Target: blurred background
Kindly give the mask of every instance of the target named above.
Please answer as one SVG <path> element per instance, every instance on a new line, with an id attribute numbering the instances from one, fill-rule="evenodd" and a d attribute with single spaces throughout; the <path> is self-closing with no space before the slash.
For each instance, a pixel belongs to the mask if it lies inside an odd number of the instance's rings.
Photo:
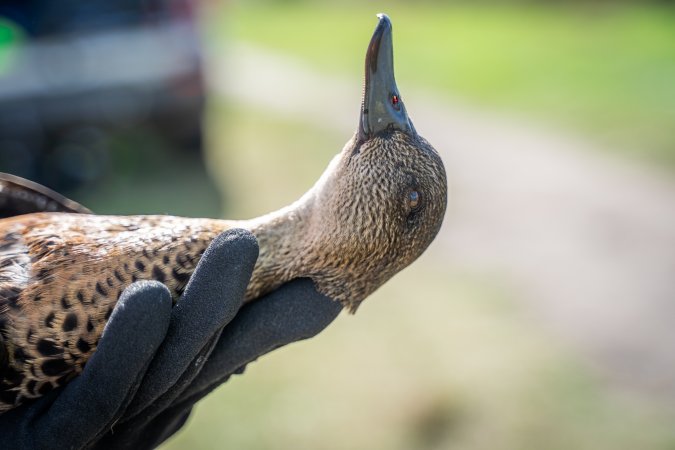
<path id="1" fill-rule="evenodd" d="M 0 16 L 0 169 L 52 186 L 99 213 L 154 213 L 235 218 L 253 217 L 292 202 L 310 187 L 357 126 L 365 50 L 380 11 L 393 19 L 397 83 L 418 131 L 441 152 L 448 172 L 451 195 L 448 214 L 439 237 L 419 260 L 379 290 L 352 317 L 345 314 L 318 337 L 267 354 L 198 405 L 188 425 L 163 448 L 322 449 L 675 449 L 675 50 L 675 9 L 672 2 L 550 1 L 412 2 L 236 1 L 130 0 L 118 2 L 3 1 Z"/>

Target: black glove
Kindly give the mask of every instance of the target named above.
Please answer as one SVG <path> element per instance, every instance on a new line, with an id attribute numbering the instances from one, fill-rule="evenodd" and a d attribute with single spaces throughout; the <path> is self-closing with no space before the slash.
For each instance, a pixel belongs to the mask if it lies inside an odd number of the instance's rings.
<path id="1" fill-rule="evenodd" d="M 0 415 L 0 449 L 44 448 L 153 448 L 168 438 L 183 425 L 195 403 L 235 373 L 241 373 L 247 363 L 276 348 L 317 334 L 337 316 L 342 306 L 318 292 L 308 279 L 294 280 L 268 295 L 242 307 L 242 299 L 258 254 L 257 242 L 251 234 L 241 229 L 222 233 L 207 249 L 181 298 L 172 309 L 168 288 L 156 282 L 137 282 L 125 290 L 107 324 L 96 351 L 80 375 L 63 388 Z"/>

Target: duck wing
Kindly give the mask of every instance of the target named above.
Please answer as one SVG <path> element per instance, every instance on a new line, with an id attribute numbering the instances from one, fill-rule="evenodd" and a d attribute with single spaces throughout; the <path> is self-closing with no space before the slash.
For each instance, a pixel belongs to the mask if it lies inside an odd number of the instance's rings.
<path id="1" fill-rule="evenodd" d="M 91 211 L 78 203 L 63 196 L 39 184 L 20 177 L 5 173 L 0 172 L 0 218 L 3 218 L 25 214 L 39 212 L 58 212 L 87 213 L 91 214 Z"/>

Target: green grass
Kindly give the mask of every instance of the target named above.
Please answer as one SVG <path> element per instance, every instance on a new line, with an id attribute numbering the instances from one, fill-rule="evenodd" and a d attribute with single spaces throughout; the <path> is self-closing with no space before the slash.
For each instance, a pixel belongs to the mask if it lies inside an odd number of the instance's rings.
<path id="1" fill-rule="evenodd" d="M 664 6 L 581 6 L 488 5 L 476 6 L 372 1 L 334 7 L 324 4 L 289 3 L 249 5 L 237 2 L 210 23 L 220 36 L 252 42 L 302 58 L 324 70 L 342 72 L 353 78 L 361 76 L 365 48 L 375 24 L 375 13 L 385 9 L 394 22 L 396 67 L 399 86 L 405 96 L 406 86 L 422 86 L 438 90 L 452 99 L 478 104 L 586 134 L 613 151 L 631 153 L 643 158 L 675 166 L 675 17 L 675 10 Z"/>
<path id="2" fill-rule="evenodd" d="M 222 206 L 219 193 L 213 181 L 205 176 L 205 170 L 198 154 L 173 149 L 170 144 L 149 133 L 134 131 L 114 133 L 110 141 L 110 170 L 103 179 L 97 181 L 95 188 L 85 187 L 68 193 L 69 196 L 99 214 L 167 214 L 191 217 L 217 217 L 221 214 Z"/>
<path id="3" fill-rule="evenodd" d="M 314 184 L 331 159 L 343 147 L 346 137 L 336 133 L 331 133 L 310 128 L 301 123 L 277 120 L 260 111 L 248 109 L 240 105 L 224 105 L 221 101 L 212 100 L 208 117 L 208 143 L 207 164 L 225 196 L 224 201 L 225 216 L 238 219 L 255 217 L 275 210 L 296 200 Z"/>
<path id="4" fill-rule="evenodd" d="M 432 245 L 426 254 L 369 298 L 354 317 L 344 314 L 314 339 L 282 348 L 250 365 L 244 375 L 233 378 L 198 405 L 187 426 L 164 446 L 165 450 L 191 448 L 286 449 L 290 448 L 395 450 L 460 448 L 469 450 L 534 449 L 568 450 L 667 449 L 675 446 L 675 434 L 665 414 L 652 406 L 615 395 L 528 314 L 512 296 L 507 282 L 458 273 L 447 267 L 441 250 Z M 225 106 L 214 100 L 210 108 L 209 166 L 218 179 L 228 179 L 227 216 L 250 216 L 269 211 L 295 199 L 316 179 L 334 152 L 338 151 L 345 138 L 237 105 Z M 290 164 L 282 158 L 297 160 L 302 164 Z"/>

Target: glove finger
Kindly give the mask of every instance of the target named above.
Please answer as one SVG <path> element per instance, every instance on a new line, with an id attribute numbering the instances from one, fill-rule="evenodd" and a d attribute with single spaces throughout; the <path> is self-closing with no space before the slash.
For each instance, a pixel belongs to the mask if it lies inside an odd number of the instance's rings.
<path id="1" fill-rule="evenodd" d="M 125 421 L 137 415 L 151 404 L 153 408 L 153 415 L 160 414 L 162 405 L 157 400 L 163 395 L 162 404 L 168 404 L 189 384 L 201 368 L 215 339 L 222 329 L 235 315 L 239 309 L 258 255 L 258 246 L 255 237 L 246 230 L 232 230 L 219 235 L 207 248 L 187 286 L 184 294 L 174 308 L 164 344 L 154 357 L 142 383 L 124 417 Z M 143 420 L 152 418 L 146 413 Z"/>
<path id="2" fill-rule="evenodd" d="M 87 364 L 83 372 L 61 391 L 47 410 L 36 416 L 36 420 L 29 424 L 27 431 L 35 442 L 54 448 L 60 447 L 57 436 L 64 436 L 64 447 L 79 448 L 92 441 L 95 436 L 109 429 L 135 391 L 156 350 L 162 342 L 167 332 L 171 311 L 171 298 L 167 288 L 157 282 L 137 282 L 124 291 L 107 324 L 96 351 Z"/>
<path id="3" fill-rule="evenodd" d="M 203 368 L 189 386 L 170 402 L 157 409 L 153 403 L 153 412 L 147 412 L 117 428 L 115 434 L 107 436 L 114 444 L 109 448 L 134 448 L 149 442 L 158 445 L 173 434 L 182 426 L 194 404 L 250 361 L 267 352 L 284 344 L 313 336 L 326 327 L 338 314 L 341 308 L 338 303 L 318 293 L 310 280 L 305 279 L 291 282 L 269 295 L 243 307 L 234 319 L 225 329 Z"/>
<path id="4" fill-rule="evenodd" d="M 224 330 L 215 348 L 200 373 L 180 397 L 176 406 L 185 409 L 191 408 L 193 404 L 250 362 L 278 347 L 316 335 L 332 322 L 342 309 L 340 304 L 317 291 L 312 281 L 308 279 L 299 279 L 291 281 L 270 294 L 244 306 L 233 321 Z"/>

